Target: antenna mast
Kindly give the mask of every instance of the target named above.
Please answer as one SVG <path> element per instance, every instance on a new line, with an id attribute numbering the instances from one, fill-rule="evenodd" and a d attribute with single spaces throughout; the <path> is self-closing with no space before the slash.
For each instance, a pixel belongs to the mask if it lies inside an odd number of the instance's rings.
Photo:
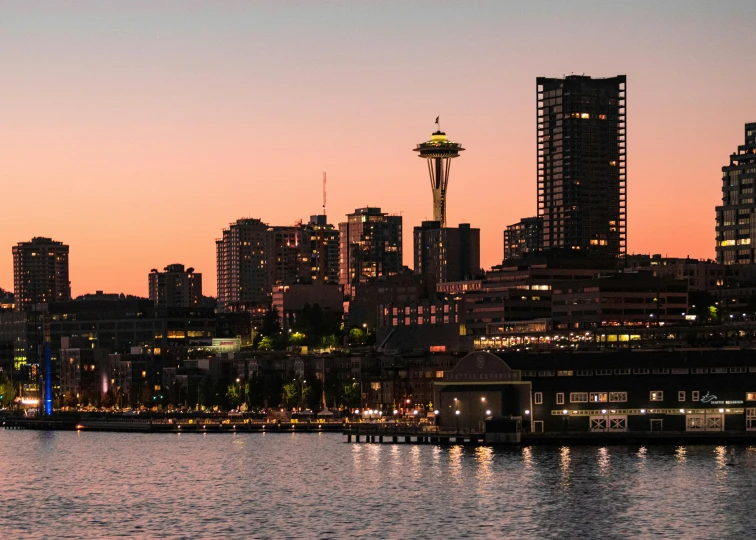
<path id="1" fill-rule="evenodd" d="M 323 207 L 322 207 L 324 217 L 326 214 L 326 171 L 323 171 L 323 180 L 322 178 L 323 184 Z"/>

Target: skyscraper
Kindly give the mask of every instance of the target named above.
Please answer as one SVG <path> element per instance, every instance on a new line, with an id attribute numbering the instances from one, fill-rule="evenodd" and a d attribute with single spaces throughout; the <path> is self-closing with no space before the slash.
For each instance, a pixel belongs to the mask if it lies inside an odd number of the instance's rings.
<path id="1" fill-rule="evenodd" d="M 269 226 L 258 219 L 239 219 L 224 230 L 222 238 L 216 240 L 217 264 L 218 304 L 219 310 L 247 309 L 254 306 L 265 305 L 269 303 L 272 286 L 272 274 L 270 267 L 273 249 L 272 236 L 269 232 Z"/>
<path id="2" fill-rule="evenodd" d="M 626 253 L 626 124 L 625 119 L 626 75 L 597 80 L 587 76 L 571 75 L 562 79 L 537 77 L 538 217 L 543 218 L 543 249 L 548 250 L 563 250 L 568 253 L 578 253 L 615 258 Z"/>
<path id="3" fill-rule="evenodd" d="M 312 215 L 309 223 L 303 226 L 305 236 L 304 241 L 307 248 L 309 259 L 309 266 L 311 274 L 311 282 L 319 284 L 339 284 L 339 231 L 332 224 L 328 224 L 326 215 Z"/>
<path id="4" fill-rule="evenodd" d="M 69 251 L 69 246 L 49 238 L 35 237 L 29 242 L 21 242 L 12 248 L 14 265 L 14 292 L 17 310 L 25 310 L 34 304 L 70 300 L 71 294 L 68 259 Z"/>
<path id="5" fill-rule="evenodd" d="M 189 307 L 198 306 L 202 298 L 202 274 L 194 272 L 193 268 L 185 269 L 183 264 L 172 264 L 165 267 L 163 273 L 154 268 L 148 276 L 149 292 L 149 299 L 154 302 L 156 307 Z"/>
<path id="6" fill-rule="evenodd" d="M 372 278 L 398 274 L 402 267 L 402 217 L 383 213 L 380 208 L 357 208 L 353 214 L 347 215 L 347 221 L 339 224 L 340 258 L 340 284 L 347 286 L 354 284 L 362 278 Z"/>
<path id="7" fill-rule="evenodd" d="M 754 195 L 756 179 L 756 122 L 745 124 L 745 144 L 738 146 L 738 151 L 730 156 L 730 165 L 722 167 L 722 205 L 716 207 L 716 248 L 717 262 L 727 264 L 756 264 L 756 206 Z"/>
<path id="8" fill-rule="evenodd" d="M 272 274 L 271 279 L 272 285 L 287 285 L 299 283 L 309 283 L 311 274 L 309 251 L 309 240 L 300 222 L 292 226 L 274 226 L 269 228 L 272 238 L 273 255 L 271 267 Z"/>
<path id="9" fill-rule="evenodd" d="M 440 128 L 432 134 L 431 140 L 416 145 L 414 151 L 418 152 L 420 157 L 427 160 L 429 174 L 433 197 L 433 220 L 439 222 L 442 227 L 446 227 L 446 198 L 450 171 L 451 159 L 458 157 L 460 152 L 465 150 L 460 144 L 449 141 L 445 133 Z M 437 117 L 436 124 L 439 121 Z"/>
<path id="10" fill-rule="evenodd" d="M 447 227 L 442 227 L 438 221 L 424 221 L 420 227 L 415 227 L 413 240 L 414 250 L 414 273 L 432 276 L 436 283 L 469 279 L 479 274 L 480 270 L 480 230 L 476 228 L 471 228 L 469 224 L 460 224 L 457 228 Z"/>

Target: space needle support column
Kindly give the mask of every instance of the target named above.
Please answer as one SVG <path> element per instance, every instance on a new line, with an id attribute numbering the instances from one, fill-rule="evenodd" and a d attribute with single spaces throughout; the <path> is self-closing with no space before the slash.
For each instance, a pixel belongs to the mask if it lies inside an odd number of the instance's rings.
<path id="1" fill-rule="evenodd" d="M 446 227 L 446 194 L 448 186 L 451 159 L 458 157 L 460 152 L 465 150 L 460 144 L 449 141 L 445 133 L 439 130 L 433 133 L 430 140 L 417 145 L 414 151 L 418 152 L 420 157 L 427 160 L 433 197 L 433 220 L 440 222 L 441 227 Z"/>

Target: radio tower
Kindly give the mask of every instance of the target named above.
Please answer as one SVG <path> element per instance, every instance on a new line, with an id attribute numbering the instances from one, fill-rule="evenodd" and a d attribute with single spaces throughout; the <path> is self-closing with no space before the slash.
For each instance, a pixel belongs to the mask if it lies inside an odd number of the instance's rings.
<path id="1" fill-rule="evenodd" d="M 431 140 L 418 144 L 414 150 L 419 153 L 419 157 L 427 160 L 433 196 L 433 209 L 434 221 L 439 221 L 442 227 L 446 227 L 446 193 L 448 185 L 451 159 L 458 157 L 460 152 L 465 150 L 460 144 L 449 141 L 445 133 L 440 130 L 439 117 L 436 118 L 437 129 L 432 135 Z"/>
<path id="2" fill-rule="evenodd" d="M 323 184 L 323 212 L 322 212 L 325 217 L 326 213 L 326 171 L 323 171 L 323 180 L 322 178 Z"/>

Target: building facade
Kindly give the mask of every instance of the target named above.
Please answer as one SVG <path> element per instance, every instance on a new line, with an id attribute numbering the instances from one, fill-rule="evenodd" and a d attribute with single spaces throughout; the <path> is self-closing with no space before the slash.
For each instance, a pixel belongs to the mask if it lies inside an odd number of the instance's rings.
<path id="1" fill-rule="evenodd" d="M 339 284 L 339 230 L 332 225 L 327 223 L 327 215 L 312 215 L 308 224 L 303 225 L 304 241 L 309 261 L 310 275 L 310 282 L 317 284 Z"/>
<path id="2" fill-rule="evenodd" d="M 236 306 L 252 306 L 269 303 L 272 282 L 271 261 L 273 250 L 273 244 L 268 225 L 257 219 L 239 219 L 223 231 L 222 238 L 216 240 L 217 264 L 217 284 L 218 308 L 222 311 L 234 310 Z"/>
<path id="3" fill-rule="evenodd" d="M 437 283 L 449 281 L 457 281 L 473 278 L 481 273 L 480 264 L 480 230 L 476 228 L 471 228 L 469 224 L 460 224 L 458 228 L 442 227 L 440 221 L 424 221 L 421 227 L 415 227 L 413 236 L 414 250 L 414 265 L 415 273 L 432 275 Z"/>
<path id="4" fill-rule="evenodd" d="M 198 306 L 202 298 L 202 274 L 194 272 L 193 268 L 185 269 L 183 264 L 173 264 L 165 267 L 163 273 L 154 268 L 149 275 L 149 299 L 158 307 L 189 307 Z"/>
<path id="5" fill-rule="evenodd" d="M 402 267 L 402 217 L 381 212 L 380 208 L 365 207 L 356 209 L 353 213 L 347 215 L 347 221 L 339 224 L 340 258 L 340 283 L 348 287 L 362 280 L 395 275 L 399 273 Z"/>
<path id="6" fill-rule="evenodd" d="M 36 304 L 70 300 L 71 292 L 69 277 L 69 246 L 49 238 L 36 237 L 28 242 L 21 242 L 13 247 L 14 279 L 14 290 L 16 309 L 26 309 Z"/>
<path id="7" fill-rule="evenodd" d="M 516 259 L 521 259 L 535 254 L 541 251 L 543 247 L 543 218 L 539 217 L 531 217 L 529 218 L 523 218 L 518 222 L 508 226 L 504 232 L 503 257 L 503 261 L 510 261 Z"/>
<path id="8" fill-rule="evenodd" d="M 754 185 L 756 181 L 756 122 L 745 124 L 745 144 L 738 146 L 738 150 L 730 156 L 730 164 L 722 168 L 722 204 L 716 207 L 716 248 L 717 262 L 728 265 L 737 264 L 752 264 L 756 262 L 756 237 L 756 205 L 754 197 Z"/>
<path id="9" fill-rule="evenodd" d="M 569 254 L 614 258 L 626 253 L 626 79 L 624 75 L 603 79 L 596 79 L 586 76 L 571 75 L 562 79 L 541 77 L 537 78 L 537 122 L 538 216 L 543 218 L 543 249 L 559 250 Z"/>

